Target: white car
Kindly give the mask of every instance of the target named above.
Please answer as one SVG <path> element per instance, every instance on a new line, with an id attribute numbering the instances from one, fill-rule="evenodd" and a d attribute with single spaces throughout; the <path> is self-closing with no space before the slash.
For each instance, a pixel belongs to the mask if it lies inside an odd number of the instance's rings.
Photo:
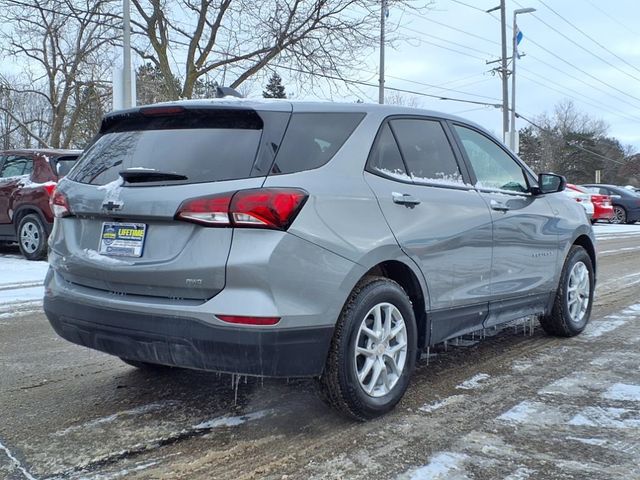
<path id="1" fill-rule="evenodd" d="M 594 212 L 594 205 L 591 200 L 591 193 L 586 193 L 578 187 L 572 184 L 567 184 L 564 193 L 582 205 L 585 209 L 590 219 L 593 218 Z"/>

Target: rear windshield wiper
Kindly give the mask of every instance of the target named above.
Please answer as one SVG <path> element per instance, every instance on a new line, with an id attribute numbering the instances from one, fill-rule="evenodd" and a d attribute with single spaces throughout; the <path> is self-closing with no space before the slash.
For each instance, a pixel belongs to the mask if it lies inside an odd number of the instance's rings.
<path id="1" fill-rule="evenodd" d="M 135 168 L 124 170 L 119 172 L 119 174 L 126 182 L 131 183 L 153 182 L 158 181 L 173 181 L 188 180 L 187 176 L 173 172 L 164 172 L 153 169 Z"/>

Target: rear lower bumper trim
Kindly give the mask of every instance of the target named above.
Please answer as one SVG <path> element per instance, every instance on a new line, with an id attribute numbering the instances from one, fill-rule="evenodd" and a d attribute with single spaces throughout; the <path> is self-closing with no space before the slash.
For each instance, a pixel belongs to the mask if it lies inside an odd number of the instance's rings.
<path id="1" fill-rule="evenodd" d="M 308 377 L 320 375 L 323 370 L 334 327 L 321 327 L 293 329 L 228 328 L 207 324 L 197 319 L 174 316 L 164 316 L 115 310 L 80 303 L 61 296 L 48 297 L 44 300 L 44 310 L 53 328 L 60 336 L 73 343 L 132 360 L 203 370 L 271 377 Z"/>

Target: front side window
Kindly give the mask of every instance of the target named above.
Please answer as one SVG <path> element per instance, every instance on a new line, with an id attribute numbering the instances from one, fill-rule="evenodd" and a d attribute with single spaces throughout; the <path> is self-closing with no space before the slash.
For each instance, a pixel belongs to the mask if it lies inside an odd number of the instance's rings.
<path id="1" fill-rule="evenodd" d="M 7 156 L 0 172 L 0 178 L 8 178 L 26 175 L 30 175 L 33 169 L 33 162 L 31 158 L 12 156 Z"/>
<path id="2" fill-rule="evenodd" d="M 417 183 L 462 185 L 464 182 L 458 165 L 451 147 L 442 126 L 439 121 L 416 119 L 396 119 L 389 122 L 398 141 L 399 147 L 412 179 Z"/>
<path id="3" fill-rule="evenodd" d="M 454 127 L 461 140 L 477 179 L 476 187 L 481 188 L 503 190 L 514 192 L 528 192 L 528 185 L 522 167 L 491 139 L 476 131 L 456 124 Z"/>

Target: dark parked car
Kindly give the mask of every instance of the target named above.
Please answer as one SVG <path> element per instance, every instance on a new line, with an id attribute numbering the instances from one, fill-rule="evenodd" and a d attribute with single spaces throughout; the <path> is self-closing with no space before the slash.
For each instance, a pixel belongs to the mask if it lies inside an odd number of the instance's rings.
<path id="1" fill-rule="evenodd" d="M 463 334 L 530 315 L 540 315 L 543 329 L 556 336 L 578 335 L 589 321 L 595 282 L 595 237 L 584 208 L 564 194 L 565 178 L 548 173 L 538 176 L 481 127 L 447 114 L 395 106 L 267 101 L 189 101 L 133 109 L 107 115 L 94 144 L 86 150 L 71 173 L 61 181 L 51 201 L 57 219 L 50 239 L 49 270 L 45 280 L 44 310 L 55 331 L 69 341 L 112 354 L 139 368 L 155 368 L 162 365 L 271 377 L 318 377 L 325 401 L 358 420 L 375 417 L 389 411 L 405 393 L 419 350 Z"/>
<path id="2" fill-rule="evenodd" d="M 21 251 L 28 260 L 39 260 L 46 256 L 47 249 L 46 240 L 52 228 L 54 218 L 49 205 L 49 200 L 58 182 L 72 167 L 81 152 L 73 150 L 13 150 L 9 151 L 0 151 L 0 242 L 18 242 Z"/>
<path id="3" fill-rule="evenodd" d="M 614 209 L 614 215 L 611 219 L 612 223 L 622 224 L 624 223 L 631 224 L 640 220 L 640 194 L 622 186 L 618 186 L 605 184 L 586 184 L 582 186 L 589 188 L 590 191 L 611 196 Z"/>

